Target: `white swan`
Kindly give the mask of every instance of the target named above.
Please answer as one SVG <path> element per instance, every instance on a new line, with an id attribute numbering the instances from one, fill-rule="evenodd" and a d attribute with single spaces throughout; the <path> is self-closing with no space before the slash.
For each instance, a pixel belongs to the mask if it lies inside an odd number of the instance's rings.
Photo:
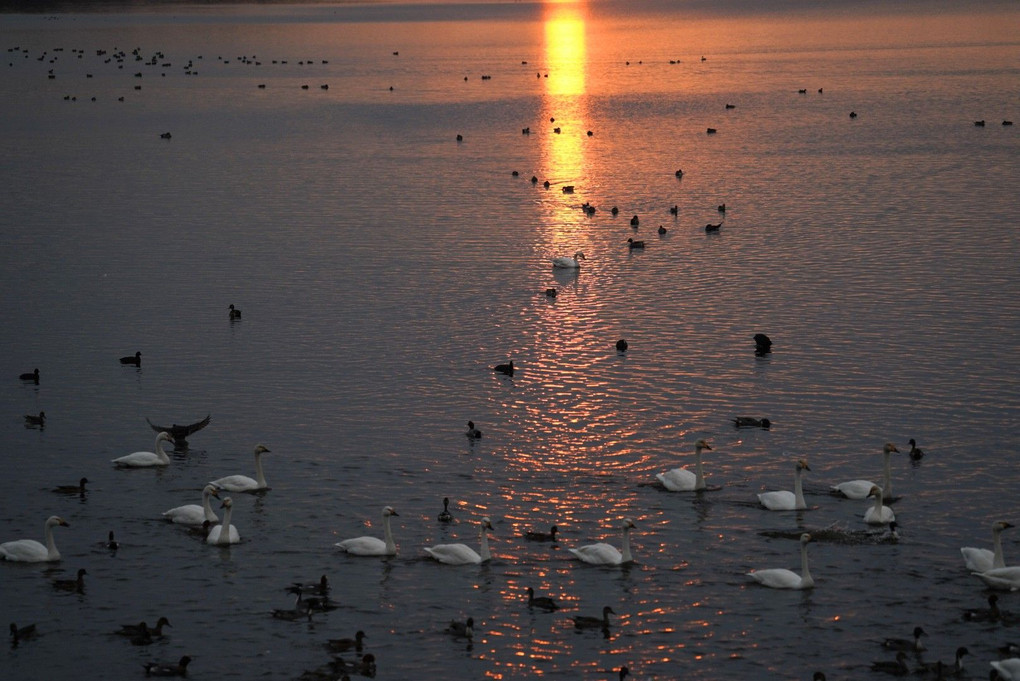
<path id="1" fill-rule="evenodd" d="M 442 563 L 454 565 L 477 564 L 492 559 L 488 544 L 486 530 L 493 530 L 489 517 L 484 517 L 480 522 L 480 554 L 464 544 L 442 544 L 423 549 L 432 557 Z"/>
<path id="2" fill-rule="evenodd" d="M 867 480 L 854 480 L 831 486 L 831 490 L 851 499 L 864 499 L 868 497 L 871 489 L 876 484 Z M 886 498 L 892 498 L 891 463 L 891 453 L 899 451 L 893 443 L 886 443 L 883 448 L 884 462 L 882 488 L 885 492 Z"/>
<path id="3" fill-rule="evenodd" d="M 165 431 L 160 433 L 156 436 L 155 443 L 155 452 L 139 451 L 111 460 L 115 465 L 121 467 L 145 467 L 164 466 L 169 465 L 170 461 L 168 456 L 162 447 L 162 442 L 169 442 L 172 444 L 176 441 Z"/>
<path id="4" fill-rule="evenodd" d="M 1015 657 L 1007 659 L 989 662 L 993 668 L 1004 681 L 1020 681 L 1020 658 Z"/>
<path id="5" fill-rule="evenodd" d="M 177 524 L 192 526 L 201 526 L 206 520 L 213 524 L 219 523 L 219 519 L 210 506 L 210 495 L 219 498 L 218 489 L 215 485 L 207 484 L 202 491 L 202 505 L 193 504 L 185 505 L 166 510 L 162 515 L 167 520 Z"/>
<path id="6" fill-rule="evenodd" d="M 210 483 L 221 489 L 237 493 L 252 492 L 269 489 L 267 485 L 262 466 L 261 454 L 272 451 L 260 444 L 255 447 L 254 451 L 256 480 L 244 475 L 232 475 L 215 480 Z"/>
<path id="7" fill-rule="evenodd" d="M 786 491 L 775 491 L 758 494 L 759 501 L 766 509 L 774 511 L 803 510 L 807 508 L 803 495 L 802 484 L 802 470 L 811 470 L 805 460 L 798 460 L 795 466 L 795 477 L 794 492 Z"/>
<path id="8" fill-rule="evenodd" d="M 971 547 L 962 547 L 960 550 L 969 571 L 984 572 L 991 569 L 1005 567 L 1003 552 L 1001 542 L 1001 531 L 1015 526 L 1006 521 L 998 521 L 992 524 L 993 550 Z"/>
<path id="9" fill-rule="evenodd" d="M 390 517 L 399 515 L 390 505 L 383 509 L 382 513 L 385 541 L 372 536 L 363 536 L 344 540 L 334 544 L 349 554 L 364 556 L 392 556 L 398 552 L 392 534 L 390 524 Z"/>
<path id="10" fill-rule="evenodd" d="M 553 258 L 553 268 L 580 269 L 579 259 L 580 260 L 586 259 L 583 252 L 578 251 L 574 253 L 573 257 L 563 256 Z"/>
<path id="11" fill-rule="evenodd" d="M 206 543 L 214 545 L 227 545 L 241 542 L 237 527 L 231 524 L 232 512 L 232 498 L 226 497 L 220 506 L 225 509 L 224 513 L 223 524 L 212 527 L 206 538 Z"/>
<path id="12" fill-rule="evenodd" d="M 45 523 L 45 545 L 31 539 L 16 540 L 0 544 L 0 558 L 10 561 L 19 562 L 53 562 L 61 560 L 61 556 L 56 547 L 53 535 L 53 526 L 70 526 L 67 522 L 58 516 L 50 516 Z"/>
<path id="13" fill-rule="evenodd" d="M 700 438 L 695 445 L 695 472 L 693 473 L 685 468 L 678 468 L 669 470 L 655 475 L 668 491 L 698 491 L 706 488 L 702 465 L 701 453 L 703 449 L 712 450 L 706 440 Z"/>
<path id="14" fill-rule="evenodd" d="M 874 497 L 875 501 L 874 505 L 866 510 L 864 517 L 865 523 L 876 525 L 893 523 L 895 520 L 895 516 L 891 508 L 883 505 L 883 492 L 881 488 L 877 486 L 873 486 L 868 497 Z"/>
<path id="15" fill-rule="evenodd" d="M 1006 566 L 1008 567 L 995 568 L 982 572 L 972 572 L 989 586 L 997 589 L 1015 591 L 1020 589 L 1020 566 Z"/>
<path id="16" fill-rule="evenodd" d="M 578 548 L 567 549 L 583 562 L 591 564 L 608 565 L 620 565 L 633 562 L 630 545 L 630 529 L 637 527 L 631 519 L 624 519 L 620 526 L 623 532 L 622 552 L 611 545 L 606 543 L 599 543 L 582 546 Z"/>
<path id="17" fill-rule="evenodd" d="M 800 538 L 801 566 L 801 576 L 785 568 L 764 569 L 748 573 L 755 581 L 767 587 L 781 589 L 808 589 L 814 587 L 814 581 L 809 571 L 807 552 L 807 544 L 812 541 L 811 534 L 803 533 Z"/>

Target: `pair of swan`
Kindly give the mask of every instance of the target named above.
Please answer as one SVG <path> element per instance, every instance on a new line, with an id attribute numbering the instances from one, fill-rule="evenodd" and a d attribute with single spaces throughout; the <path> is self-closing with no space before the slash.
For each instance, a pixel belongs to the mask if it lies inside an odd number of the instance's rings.
<path id="1" fill-rule="evenodd" d="M 239 533 L 236 527 L 231 524 L 232 514 L 232 500 L 229 496 L 223 499 L 221 506 L 224 510 L 223 524 L 212 526 L 206 538 L 206 543 L 213 545 L 228 545 L 238 543 L 241 541 Z"/>
<path id="2" fill-rule="evenodd" d="M 427 547 L 423 550 L 432 558 L 442 563 L 452 565 L 478 564 L 491 560 L 491 555 L 485 530 L 493 530 L 489 517 L 483 517 L 480 522 L 480 554 L 463 543 L 452 544 L 442 544 L 431 547 Z"/>
<path id="3" fill-rule="evenodd" d="M 154 446 L 155 452 L 139 451 L 111 460 L 117 467 L 128 468 L 158 467 L 169 465 L 170 460 L 162 445 L 164 442 L 175 443 L 173 438 L 167 431 L 161 431 L 156 437 Z"/>
<path id="4" fill-rule="evenodd" d="M 572 554 L 585 563 L 600 565 L 622 565 L 634 562 L 630 546 L 630 530 L 637 527 L 631 519 L 624 519 L 620 525 L 623 535 L 622 552 L 612 545 L 605 543 L 599 543 L 568 549 Z"/>
<path id="5" fill-rule="evenodd" d="M 656 477 L 669 492 L 705 490 L 706 486 L 702 464 L 701 454 L 703 450 L 713 450 L 705 439 L 699 439 L 695 444 L 695 473 L 685 468 L 678 468 L 669 470 L 663 473 L 656 474 Z"/>
<path id="6" fill-rule="evenodd" d="M 803 495 L 802 482 L 802 471 L 811 470 L 806 460 L 797 460 L 795 466 L 794 491 L 777 491 L 761 493 L 757 495 L 762 506 L 772 511 L 805 510 L 807 506 Z"/>
<path id="7" fill-rule="evenodd" d="M 580 265 L 579 260 L 583 260 L 586 259 L 584 253 L 580 251 L 574 253 L 573 257 L 563 256 L 557 257 L 552 260 L 554 268 L 571 269 L 579 269 Z"/>
<path id="8" fill-rule="evenodd" d="M 165 511 L 162 516 L 170 522 L 195 527 L 201 526 L 204 522 L 208 521 L 212 524 L 218 523 L 219 519 L 210 505 L 210 496 L 219 498 L 218 489 L 214 484 L 207 484 L 202 490 L 202 505 L 190 504 L 177 507 Z"/>
<path id="9" fill-rule="evenodd" d="M 1015 526 L 1007 521 L 996 521 L 992 526 L 993 550 L 971 547 L 962 547 L 960 550 L 968 570 L 975 572 L 984 572 L 993 569 L 1006 567 L 1004 559 L 1001 541 L 1001 532 Z"/>
<path id="10" fill-rule="evenodd" d="M 860 500 L 870 496 L 871 489 L 877 485 L 869 480 L 857 479 L 829 487 L 832 491 L 841 494 L 850 499 Z M 893 495 L 891 476 L 891 454 L 900 452 L 893 443 L 886 443 L 883 448 L 884 464 L 883 468 L 882 487 L 886 499 L 892 499 Z"/>
<path id="11" fill-rule="evenodd" d="M 35 540 L 29 539 L 24 539 L 7 542 L 0 544 L 0 559 L 16 562 L 53 562 L 61 560 L 61 556 L 55 544 L 53 533 L 53 528 L 57 526 L 69 527 L 68 523 L 58 516 L 49 516 L 44 525 L 45 545 Z"/>
<path id="12" fill-rule="evenodd" d="M 815 585 L 809 570 L 807 552 L 807 544 L 812 542 L 811 534 L 805 533 L 800 536 L 801 575 L 784 568 L 777 568 L 758 570 L 748 573 L 756 582 L 770 588 L 799 590 L 810 589 Z"/>
<path id="13" fill-rule="evenodd" d="M 235 493 L 250 493 L 269 489 L 267 484 L 262 465 L 262 454 L 272 451 L 260 443 L 254 449 L 256 479 L 242 475 L 232 475 L 215 480 L 210 483 L 220 489 Z"/>
<path id="14" fill-rule="evenodd" d="M 399 515 L 392 506 L 386 506 L 382 511 L 382 516 L 384 531 L 384 541 L 372 536 L 363 536 L 344 540 L 334 545 L 338 547 L 349 554 L 363 556 L 391 556 L 397 554 L 397 548 L 394 542 L 390 522 L 390 517 Z"/>

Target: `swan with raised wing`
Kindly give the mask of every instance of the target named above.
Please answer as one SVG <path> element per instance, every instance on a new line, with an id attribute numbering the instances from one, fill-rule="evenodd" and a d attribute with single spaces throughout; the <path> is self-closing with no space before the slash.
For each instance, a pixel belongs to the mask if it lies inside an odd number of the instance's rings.
<path id="1" fill-rule="evenodd" d="M 400 515 L 390 506 L 386 506 L 382 511 L 382 515 L 384 531 L 384 540 L 371 536 L 363 536 L 344 540 L 335 544 L 338 547 L 349 554 L 363 556 L 392 556 L 398 552 L 391 532 L 390 517 Z"/>
<path id="2" fill-rule="evenodd" d="M 169 433 L 164 431 L 157 434 L 155 441 L 155 452 L 141 451 L 135 452 L 112 460 L 115 466 L 135 468 L 144 467 L 156 467 L 169 465 L 170 461 L 166 451 L 162 447 L 163 442 L 175 443 L 172 437 Z"/>

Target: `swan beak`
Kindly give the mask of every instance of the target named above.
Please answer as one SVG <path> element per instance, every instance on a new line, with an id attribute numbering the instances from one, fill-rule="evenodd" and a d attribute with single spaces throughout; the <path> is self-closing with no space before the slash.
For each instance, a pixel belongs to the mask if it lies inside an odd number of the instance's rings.
<path id="1" fill-rule="evenodd" d="M 70 526 L 68 522 L 62 519 L 60 519 L 59 525 L 61 526 L 68 527 Z"/>

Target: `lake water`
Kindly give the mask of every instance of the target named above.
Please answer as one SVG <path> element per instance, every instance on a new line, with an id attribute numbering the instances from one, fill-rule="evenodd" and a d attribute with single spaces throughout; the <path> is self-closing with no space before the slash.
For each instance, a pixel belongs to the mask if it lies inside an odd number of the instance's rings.
<path id="1" fill-rule="evenodd" d="M 614 679 L 623 664 L 638 678 L 747 679 L 872 678 L 871 661 L 893 659 L 879 642 L 924 626 L 931 663 L 967 645 L 970 674 L 984 679 L 1000 644 L 1020 638 L 1016 627 L 962 621 L 962 610 L 984 606 L 989 590 L 963 567 L 959 546 L 990 547 L 992 521 L 1016 517 L 1020 428 L 1020 242 L 1016 230 L 1020 168 L 1017 92 L 1020 75 L 1020 12 L 1015 2 L 848 4 L 612 1 L 569 4 L 208 5 L 0 15 L 3 209 L 0 213 L 0 380 L 1 540 L 42 537 L 44 518 L 57 513 L 71 524 L 56 531 L 61 563 L 0 566 L 0 611 L 17 624 L 37 623 L 39 636 L 0 653 L 4 679 L 138 678 L 145 662 L 191 656 L 192 679 L 290 679 L 328 663 L 325 640 L 365 632 L 381 678 Z M 830 496 L 829 485 L 855 478 L 880 479 L 883 443 L 892 442 L 899 543 L 818 541 L 809 546 L 813 591 L 770 591 L 745 576 L 752 568 L 799 568 L 797 532 L 835 527 L 860 533 L 869 503 Z M 234 472 L 252 475 L 255 444 L 264 443 L 268 493 L 231 495 L 243 544 L 218 549 L 160 518 L 165 509 L 198 501 L 205 482 Z M 194 422 L 213 415 L 165 470 L 116 471 L 109 460 L 153 445 L 148 424 Z M 292 605 L 285 586 L 329 576 L 339 609 L 299 623 L 274 620 L 268 611 Z M 452 568 L 426 559 L 423 547 L 450 541 L 477 545 L 481 517 L 492 519 L 490 564 Z M 620 545 L 621 519 L 633 518 L 633 566 L 585 566 L 566 550 L 598 540 Z M 694 442 L 705 437 L 709 492 L 672 494 L 655 485 L 655 473 L 693 463 Z M 333 545 L 346 537 L 382 534 L 380 509 L 393 505 L 396 558 L 349 558 Z M 794 460 L 807 459 L 805 512 L 768 512 L 757 505 L 757 492 L 791 488 Z M 110 634 L 122 624 L 170 619 L 169 637 L 142 647 Z M 574 630 L 572 614 L 598 615 L 607 604 L 615 611 L 610 634 Z M 443 632 L 449 621 L 472 616 L 476 631 L 472 646 Z M 528 610 L 526 587 L 561 601 L 557 614 Z M 525 542 L 524 531 L 559 526 L 558 544 Z M 585 253 L 580 272 L 553 271 L 552 257 Z M 734 429 L 736 416 L 768 417 L 772 429 Z M 83 595 L 53 589 L 85 567 Z M 1020 557 L 1020 535 L 1002 535 L 1007 564 Z M 85 497 L 49 490 L 89 477 Z M 772 337 L 772 353 L 755 356 L 753 334 Z M 45 429 L 25 428 L 22 415 L 43 410 Z M 999 607 L 1020 613 L 1020 595 L 1002 592 Z M 447 495 L 457 522 L 435 521 Z M 485 434 L 475 443 L 463 436 L 470 418 Z M 928 453 L 911 466 L 909 437 Z M 102 546 L 111 529 L 122 546 L 114 553 Z M 512 358 L 512 379 L 490 369 Z M 16 380 L 38 366 L 40 385 Z M 242 321 L 228 322 L 229 303 L 244 311 Z M 116 361 L 139 351 L 140 369 Z"/>

